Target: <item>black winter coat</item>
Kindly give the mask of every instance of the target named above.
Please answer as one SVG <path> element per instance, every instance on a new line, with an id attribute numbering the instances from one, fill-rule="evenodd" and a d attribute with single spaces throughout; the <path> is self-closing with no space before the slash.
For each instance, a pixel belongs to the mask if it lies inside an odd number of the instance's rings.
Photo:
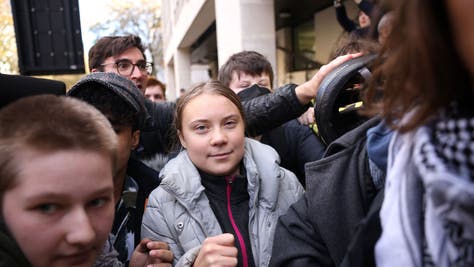
<path id="1" fill-rule="evenodd" d="M 380 122 L 378 119 L 372 119 L 342 136 L 330 144 L 322 160 L 306 164 L 307 184 L 307 190 L 303 198 L 291 206 L 286 214 L 280 217 L 275 232 L 275 240 L 282 240 L 274 243 L 270 266 L 339 266 L 342 262 L 353 239 L 358 239 L 353 235 L 359 224 L 367 214 L 371 206 L 372 201 L 377 193 L 370 174 L 366 145 L 366 131 Z M 373 252 L 374 243 L 361 244 L 369 247 L 366 251 Z M 374 228 L 376 236 L 380 234 L 380 230 Z"/>
<path id="2" fill-rule="evenodd" d="M 278 153 L 281 161 L 280 166 L 293 172 L 298 178 L 301 184 L 305 187 L 305 163 L 312 162 L 321 159 L 326 148 L 324 144 L 314 133 L 308 126 L 302 125 L 295 119 L 294 119 L 264 134 L 263 135 L 260 141 L 265 144 L 272 146 Z"/>
<path id="3" fill-rule="evenodd" d="M 128 162 L 127 169 L 127 174 L 131 177 L 137 182 L 139 189 L 137 193 L 136 202 L 136 217 L 131 217 L 131 224 L 133 225 L 135 236 L 135 247 L 139 244 L 141 237 L 141 224 L 145 206 L 147 201 L 148 197 L 153 190 L 158 187 L 161 181 L 159 177 L 159 173 L 152 169 L 147 166 L 140 161 L 131 157 Z"/>

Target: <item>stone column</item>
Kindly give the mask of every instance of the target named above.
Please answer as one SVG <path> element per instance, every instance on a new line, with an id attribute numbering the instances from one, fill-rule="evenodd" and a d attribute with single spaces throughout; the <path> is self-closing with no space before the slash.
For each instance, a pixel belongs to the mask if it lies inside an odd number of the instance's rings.
<path id="1" fill-rule="evenodd" d="M 274 0 L 215 0 L 217 41 L 218 57 L 219 68 L 233 54 L 245 50 L 254 50 L 264 55 L 272 65 L 276 77 L 276 44 L 275 29 Z M 274 85 L 277 80 L 275 76 Z"/>

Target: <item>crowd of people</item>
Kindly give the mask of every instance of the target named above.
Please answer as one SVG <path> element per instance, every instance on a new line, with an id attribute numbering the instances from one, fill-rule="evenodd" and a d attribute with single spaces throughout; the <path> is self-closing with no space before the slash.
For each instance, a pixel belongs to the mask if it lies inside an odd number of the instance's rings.
<path id="1" fill-rule="evenodd" d="M 474 266 L 474 65 L 474 18 L 470 15 L 474 2 L 454 0 L 434 1 L 410 0 L 388 0 L 383 2 L 384 11 L 367 0 L 354 0 L 368 19 L 361 18 L 359 26 L 341 22 L 345 11 L 341 0 L 334 2 L 338 19 L 349 33 L 334 49 L 334 59 L 321 67 L 311 79 L 299 85 L 290 84 L 274 89 L 272 64 L 259 52 L 243 51 L 232 55 L 220 68 L 217 80 L 200 83 L 186 90 L 176 102 L 166 101 L 166 85 L 148 75 L 153 65 L 147 61 L 140 38 L 132 35 L 102 37 L 89 51 L 90 71 L 67 91 L 56 83 L 28 77 L 0 75 L 1 85 L 18 89 L 18 99 L 7 98 L 0 108 L 0 266 L 50 267 L 61 266 L 141 266 Z M 310 108 L 311 100 L 321 98 L 320 92 L 331 84 L 347 87 L 352 91 L 359 89 L 362 106 L 351 106 L 363 120 L 329 142 L 301 122 L 315 123 L 309 113 L 338 111 L 334 106 Z M 360 61 L 368 54 L 372 54 L 370 70 Z"/>

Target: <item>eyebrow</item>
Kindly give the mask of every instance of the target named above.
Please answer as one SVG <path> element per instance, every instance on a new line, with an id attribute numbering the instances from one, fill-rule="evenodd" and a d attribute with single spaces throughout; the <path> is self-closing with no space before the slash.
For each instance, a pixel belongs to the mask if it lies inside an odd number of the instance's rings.
<path id="1" fill-rule="evenodd" d="M 222 120 L 225 120 L 236 117 L 237 118 L 241 117 L 240 114 L 236 113 L 238 114 L 230 114 L 222 118 Z M 197 119 L 190 122 L 190 124 L 191 124 L 199 122 L 207 122 L 210 120 L 208 119 Z"/>
<path id="2" fill-rule="evenodd" d="M 129 62 L 133 64 L 133 61 L 127 58 L 119 58 L 115 60 L 115 63 L 125 62 Z M 146 60 L 145 59 L 141 59 L 135 62 L 137 63 L 134 64 L 142 63 L 146 63 Z"/>
<path id="3" fill-rule="evenodd" d="M 25 198 L 27 202 L 30 201 L 35 201 L 39 200 L 46 201 L 50 200 L 54 201 L 55 200 L 68 198 L 70 195 L 67 193 L 60 192 L 46 191 L 47 192 L 42 192 L 38 194 L 34 194 L 30 195 Z M 114 191 L 112 186 L 108 186 L 103 188 L 99 190 L 92 192 L 88 195 L 88 197 L 96 195 L 100 195 Z"/>

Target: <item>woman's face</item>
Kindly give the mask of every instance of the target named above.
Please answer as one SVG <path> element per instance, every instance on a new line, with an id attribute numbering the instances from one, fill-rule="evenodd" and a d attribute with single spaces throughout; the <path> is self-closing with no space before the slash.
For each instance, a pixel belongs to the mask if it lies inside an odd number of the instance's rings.
<path id="1" fill-rule="evenodd" d="M 365 14 L 364 12 L 360 11 L 358 17 L 359 24 L 361 28 L 369 27 L 371 22 L 370 21 L 370 17 Z"/>
<path id="2" fill-rule="evenodd" d="M 237 108 L 230 100 L 223 96 L 212 94 L 202 94 L 189 101 L 182 111 L 182 128 L 179 132 L 181 144 L 186 148 L 192 162 L 201 170 L 210 174 L 219 176 L 237 174 L 239 169 L 239 164 L 243 157 L 244 153 L 244 121 Z"/>
<path id="3" fill-rule="evenodd" d="M 472 77 L 474 77 L 474 17 L 472 13 L 474 9 L 474 0 L 446 0 L 446 5 L 447 7 L 453 33 L 454 33 L 455 43 L 458 50 L 463 60 L 470 72 Z"/>
<path id="4" fill-rule="evenodd" d="M 5 192 L 2 204 L 3 217 L 8 228 L 24 253 L 34 267 L 83 266 L 92 266 L 96 258 L 101 251 L 111 229 L 114 216 L 113 185 L 112 177 L 111 162 L 108 157 L 98 153 L 79 151 L 65 151 L 50 153 L 42 153 L 34 151 L 25 151 L 19 158 L 18 163 L 21 167 L 14 186 Z"/>

